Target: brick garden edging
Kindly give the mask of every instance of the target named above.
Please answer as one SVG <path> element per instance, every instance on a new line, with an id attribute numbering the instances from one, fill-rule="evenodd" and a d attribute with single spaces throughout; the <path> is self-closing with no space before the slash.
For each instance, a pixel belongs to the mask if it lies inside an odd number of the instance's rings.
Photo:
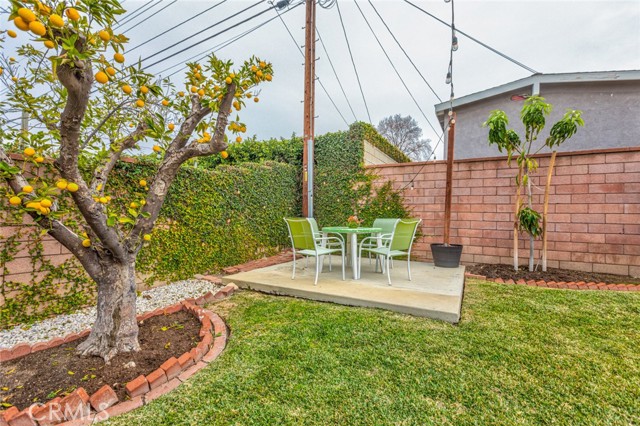
<path id="1" fill-rule="evenodd" d="M 61 426 L 88 425 L 114 417 L 140 407 L 171 391 L 217 358 L 226 346 L 228 332 L 224 321 L 216 314 L 200 307 L 206 303 L 222 299 L 230 295 L 239 288 L 234 284 L 229 284 L 216 293 L 210 292 L 196 299 L 187 299 L 179 303 L 142 314 L 137 317 L 138 322 L 159 315 L 168 315 L 183 310 L 191 313 L 198 318 L 202 325 L 199 335 L 202 339 L 195 348 L 177 358 L 171 357 L 156 370 L 147 375 L 140 375 L 126 384 L 125 389 L 130 399 L 120 402 L 114 390 L 107 384 L 91 395 L 82 388 L 78 388 L 63 398 L 58 397 L 42 405 L 33 405 L 20 411 L 16 406 L 0 412 L 0 426 L 41 426 L 57 424 Z M 0 350 L 0 362 L 10 360 L 77 340 L 88 335 L 90 330 L 85 331 L 34 345 L 19 344 L 10 349 Z M 216 276 L 202 277 L 213 282 L 220 281 Z"/>
<path id="2" fill-rule="evenodd" d="M 581 282 L 556 282 L 552 281 L 548 282 L 541 280 L 530 280 L 526 281 L 522 279 L 515 281 L 512 279 L 505 280 L 501 278 L 490 279 L 485 276 L 465 273 L 465 277 L 483 280 L 501 284 L 514 285 L 523 285 L 547 288 L 581 290 L 598 290 L 621 291 L 636 291 L 640 292 L 640 285 L 636 284 L 611 284 L 579 281 Z"/>

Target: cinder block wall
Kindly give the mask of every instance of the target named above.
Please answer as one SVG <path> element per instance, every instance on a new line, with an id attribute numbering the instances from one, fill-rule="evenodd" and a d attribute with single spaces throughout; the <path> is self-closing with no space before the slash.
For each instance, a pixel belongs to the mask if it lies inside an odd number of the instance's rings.
<path id="1" fill-rule="evenodd" d="M 640 147 L 604 150 L 558 153 L 550 192 L 548 224 L 548 263 L 549 267 L 640 276 Z M 451 234 L 453 243 L 464 245 L 462 261 L 466 263 L 512 263 L 516 162 L 508 166 L 504 157 L 455 161 L 454 165 Z M 431 261 L 430 242 L 442 242 L 443 228 L 446 162 L 438 161 L 425 163 L 412 163 L 372 166 L 368 168 L 378 176 L 378 184 L 391 179 L 397 189 L 402 187 L 407 205 L 412 208 L 415 216 L 423 219 L 422 231 L 424 236 L 418 241 L 414 249 L 418 258 Z M 532 182 L 539 188 L 534 191 L 534 208 L 541 212 L 550 154 L 537 157 L 540 166 Z M 528 238 L 521 236 L 518 256 L 523 264 L 528 261 Z M 535 246 L 536 259 L 540 258 L 541 241 L 537 240 Z M 409 183 L 413 178 L 413 190 Z"/>

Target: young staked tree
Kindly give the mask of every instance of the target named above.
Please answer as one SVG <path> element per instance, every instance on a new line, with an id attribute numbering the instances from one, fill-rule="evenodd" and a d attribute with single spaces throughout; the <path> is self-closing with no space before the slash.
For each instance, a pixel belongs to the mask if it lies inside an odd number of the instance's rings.
<path id="1" fill-rule="evenodd" d="M 506 150 L 508 157 L 507 161 L 510 165 L 513 155 L 517 155 L 518 174 L 515 181 L 517 189 L 515 203 L 514 238 L 514 269 L 518 270 L 519 265 L 518 256 L 518 232 L 523 232 L 529 235 L 529 270 L 534 271 L 534 243 L 536 238 L 544 234 L 543 257 L 545 261 L 544 270 L 546 270 L 546 216 L 549 190 L 556 154 L 556 148 L 570 138 L 576 133 L 578 126 L 584 126 L 584 122 L 581 116 L 581 111 L 568 109 L 563 118 L 552 126 L 549 137 L 535 150 L 534 143 L 545 126 L 547 115 L 552 111 L 552 105 L 545 102 L 544 98 L 537 96 L 532 96 L 525 101 L 520 116 L 525 128 L 525 137 L 522 141 L 513 129 L 507 129 L 508 118 L 505 112 L 500 110 L 493 110 L 488 119 L 483 125 L 489 128 L 488 140 L 490 144 L 496 144 L 500 152 Z M 544 210 L 544 217 L 533 208 L 533 196 L 532 183 L 530 177 L 538 168 L 538 161 L 533 157 L 546 147 L 553 150 L 549 166 L 545 193 Z"/>
<path id="2" fill-rule="evenodd" d="M 426 161 L 431 157 L 433 150 L 430 144 L 430 140 L 422 138 L 423 131 L 418 125 L 417 121 L 410 116 L 404 117 L 398 114 L 382 119 L 378 125 L 377 129 L 379 133 L 413 160 L 418 161 Z"/>
<path id="3" fill-rule="evenodd" d="M 28 216 L 74 255 L 97 285 L 97 318 L 89 337 L 77 347 L 80 354 L 100 356 L 107 362 L 118 353 L 139 350 L 136 302 L 135 268 L 137 255 L 144 243 L 151 239 L 153 228 L 168 191 L 182 164 L 193 158 L 221 153 L 224 158 L 228 140 L 225 131 L 229 129 L 237 143 L 243 139 L 238 134 L 247 131 L 237 116 L 230 119 L 233 109 L 240 110 L 248 101 L 257 102 L 256 85 L 272 78 L 272 65 L 253 57 L 233 71 L 232 64 L 211 55 L 202 64 L 189 62 L 182 91 L 177 91 L 167 82 L 157 81 L 138 64 L 126 65 L 123 53 L 127 38 L 112 31 L 116 18 L 124 12 L 118 0 L 77 0 L 71 4 L 67 1 L 12 1 L 10 18 L 18 29 L 3 31 L 0 37 L 4 43 L 8 37 L 23 39 L 26 43 L 16 50 L 15 58 L 2 56 L 2 81 L 8 93 L 3 101 L 0 128 L 0 171 L 7 184 L 3 189 L 7 200 L 17 216 Z M 136 149 L 141 141 L 153 141 L 158 161 L 156 174 L 140 180 L 138 188 L 118 199 L 115 194 L 108 194 L 108 180 L 124 151 Z M 10 110 L 23 112 L 45 129 L 29 132 L 16 127 L 8 115 Z M 39 169 L 48 163 L 45 157 L 50 157 L 61 178 L 54 181 Z M 25 167 L 17 168 L 10 157 L 11 150 L 24 153 Z M 66 211 L 62 208 L 66 203 L 74 207 Z"/>

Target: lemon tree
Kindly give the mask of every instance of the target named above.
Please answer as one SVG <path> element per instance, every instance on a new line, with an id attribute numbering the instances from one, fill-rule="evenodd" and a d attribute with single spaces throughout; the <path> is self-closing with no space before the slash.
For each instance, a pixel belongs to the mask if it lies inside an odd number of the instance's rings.
<path id="1" fill-rule="evenodd" d="M 14 37 L 21 45 L 13 53 L 3 46 L 0 56 L 0 81 L 7 93 L 0 106 L 0 173 L 7 184 L 1 188 L 3 200 L 17 217 L 29 217 L 47 233 L 71 251 L 98 286 L 98 306 L 96 322 L 89 337 L 77 347 L 80 354 L 101 356 L 106 362 L 118 353 L 139 350 L 135 305 L 136 296 L 135 275 L 136 256 L 144 244 L 152 239 L 154 226 L 168 191 L 182 164 L 193 158 L 217 154 L 225 158 L 228 143 L 239 143 L 247 129 L 238 114 L 243 109 L 259 101 L 257 87 L 260 83 L 272 80 L 272 64 L 253 56 L 239 66 L 211 55 L 200 63 L 188 63 L 182 87 L 175 87 L 168 81 L 160 81 L 137 64 L 126 62 L 127 37 L 113 30 L 119 16 L 126 12 L 117 0 L 40 1 L 12 1 L 9 28 L 0 32 L 0 44 Z M 108 182 L 115 165 L 128 150 L 135 150 L 142 141 L 150 141 L 159 160 L 156 173 L 140 180 L 138 190 L 125 194 L 110 194 Z M 22 130 L 14 114 L 24 113 L 38 123 L 37 130 Z M 14 153 L 20 153 L 25 161 L 20 165 L 14 164 Z"/>

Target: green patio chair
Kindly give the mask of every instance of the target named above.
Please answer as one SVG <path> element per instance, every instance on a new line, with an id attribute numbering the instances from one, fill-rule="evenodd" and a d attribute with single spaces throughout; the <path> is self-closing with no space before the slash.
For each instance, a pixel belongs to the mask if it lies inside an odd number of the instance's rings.
<path id="1" fill-rule="evenodd" d="M 407 269 L 409 282 L 411 281 L 410 258 L 412 246 L 416 231 L 421 219 L 403 219 L 397 221 L 395 226 L 391 235 L 387 237 L 368 237 L 361 241 L 359 249 L 358 277 L 360 273 L 362 255 L 362 251 L 370 252 L 375 255 L 381 256 L 386 263 L 386 268 L 388 280 L 388 284 L 391 285 L 390 268 L 390 259 L 394 257 L 403 256 L 407 256 Z M 365 246 L 370 240 L 378 240 L 382 240 L 382 246 L 371 248 Z"/>
<path id="2" fill-rule="evenodd" d="M 344 243 L 336 237 L 324 237 L 314 235 L 311 223 L 307 218 L 284 218 L 288 228 L 293 250 L 293 264 L 292 279 L 295 279 L 296 263 L 296 258 L 297 254 L 301 254 L 305 256 L 314 256 L 316 259 L 316 267 L 314 285 L 317 285 L 318 278 L 321 266 L 321 257 L 326 255 L 330 255 L 336 252 L 340 252 L 342 257 L 342 279 L 345 280 L 345 256 Z M 322 247 L 323 243 L 326 245 L 329 241 L 339 243 L 339 248 Z"/>
<path id="3" fill-rule="evenodd" d="M 327 233 L 328 238 L 324 238 L 321 242 L 321 246 L 327 248 L 332 248 L 337 249 L 340 247 L 340 243 L 346 247 L 344 238 L 342 234 L 336 233 Z M 313 234 L 316 239 L 323 238 L 323 233 L 319 229 L 317 222 L 314 218 L 307 218 L 312 228 Z M 332 258 L 333 257 L 329 256 L 329 271 L 332 271 Z M 331 237 L 333 234 L 335 237 Z M 340 241 L 334 239 L 336 238 Z M 306 259 L 308 260 L 308 256 Z"/>
<path id="4" fill-rule="evenodd" d="M 382 245 L 384 241 L 380 238 L 386 238 L 390 237 L 397 223 L 401 219 L 395 218 L 376 218 L 371 226 L 374 228 L 381 228 L 382 230 L 378 235 L 373 234 L 369 235 L 375 239 L 368 240 L 363 245 L 361 241 L 362 247 L 367 248 L 376 248 Z M 378 257 L 376 257 L 376 270 L 377 272 L 378 261 Z M 371 262 L 371 252 L 369 252 L 369 258 Z"/>

